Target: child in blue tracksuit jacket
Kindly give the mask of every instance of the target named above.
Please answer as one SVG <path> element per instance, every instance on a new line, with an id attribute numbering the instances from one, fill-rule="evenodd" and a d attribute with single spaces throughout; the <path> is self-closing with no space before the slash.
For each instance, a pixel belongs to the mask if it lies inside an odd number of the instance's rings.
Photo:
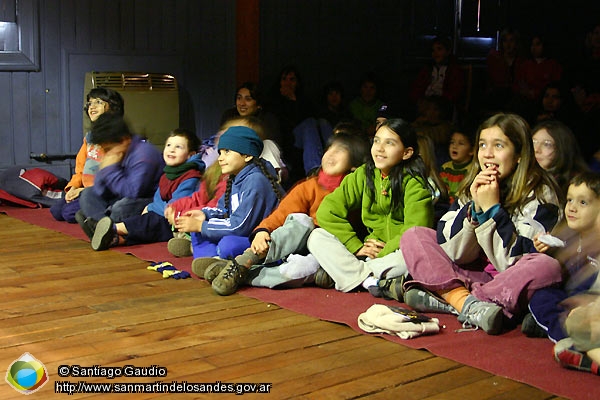
<path id="1" fill-rule="evenodd" d="M 197 151 L 200 144 L 198 137 L 193 132 L 179 128 L 171 132 L 165 144 L 163 156 L 166 165 L 152 202 L 147 206 L 141 214 L 128 217 L 116 223 L 108 215 L 99 220 L 90 244 L 94 250 L 104 250 L 115 245 L 131 245 L 143 243 L 165 242 L 174 237 L 171 225 L 164 215 L 166 206 L 172 201 L 191 195 L 197 190 L 205 165 Z"/>
<path id="2" fill-rule="evenodd" d="M 219 155 L 218 161 L 224 174 L 229 174 L 225 193 L 219 200 L 216 208 L 206 208 L 189 211 L 175 219 L 175 228 L 182 232 L 191 232 L 193 253 L 194 258 L 218 256 L 222 258 L 231 258 L 240 254 L 251 245 L 248 237 L 253 230 L 277 205 L 283 194 L 283 190 L 277 180 L 277 174 L 271 164 L 261 159 L 260 155 L 263 149 L 263 143 L 254 130 L 244 126 L 232 126 L 220 137 L 218 145 Z M 200 223 L 201 229 L 195 228 Z"/>

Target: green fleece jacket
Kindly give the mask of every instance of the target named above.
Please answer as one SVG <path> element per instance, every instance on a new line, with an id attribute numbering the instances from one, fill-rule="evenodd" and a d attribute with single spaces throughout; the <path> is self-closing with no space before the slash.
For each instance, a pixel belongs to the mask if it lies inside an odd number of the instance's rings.
<path id="1" fill-rule="evenodd" d="M 316 214 L 318 225 L 337 237 L 352 254 L 356 253 L 363 245 L 363 241 L 357 234 L 348 220 L 349 213 L 355 210 L 361 210 L 361 219 L 369 234 L 365 239 L 372 238 L 387 244 L 377 257 L 382 257 L 398 249 L 401 236 L 405 231 L 414 226 L 433 227 L 433 212 L 432 197 L 422 180 L 407 175 L 403 180 L 403 186 L 404 194 L 402 204 L 395 211 L 391 211 L 391 194 L 389 177 L 382 178 L 380 170 L 376 168 L 374 180 L 375 192 L 370 198 L 368 193 L 365 164 L 345 177 L 340 186 L 324 198 Z"/>

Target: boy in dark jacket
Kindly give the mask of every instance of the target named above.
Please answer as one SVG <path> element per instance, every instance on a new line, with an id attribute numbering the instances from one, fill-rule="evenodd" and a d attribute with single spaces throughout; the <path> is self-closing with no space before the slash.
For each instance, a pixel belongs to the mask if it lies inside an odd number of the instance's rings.
<path id="1" fill-rule="evenodd" d="M 164 162 L 161 154 L 153 145 L 132 134 L 121 116 L 110 114 L 103 114 L 93 124 L 90 137 L 90 141 L 101 146 L 105 154 L 95 178 L 94 186 L 84 189 L 80 195 L 80 204 L 81 208 L 76 215 L 76 220 L 91 239 L 98 220 L 105 216 L 110 215 L 113 220 L 118 222 L 129 216 L 140 214 L 151 201 L 164 167 Z"/>

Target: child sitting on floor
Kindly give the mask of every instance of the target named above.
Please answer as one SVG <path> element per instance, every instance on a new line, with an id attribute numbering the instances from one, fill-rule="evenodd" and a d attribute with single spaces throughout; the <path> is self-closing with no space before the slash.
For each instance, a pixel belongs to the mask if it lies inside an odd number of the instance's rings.
<path id="1" fill-rule="evenodd" d="M 205 207 L 216 207 L 219 199 L 225 192 L 228 175 L 221 173 L 221 168 L 218 162 L 215 162 L 205 169 L 199 189 L 190 196 L 183 197 L 173 201 L 165 207 L 164 216 L 173 228 L 175 225 L 175 220 L 186 211 L 191 210 L 200 210 Z M 167 246 L 169 252 L 177 257 L 185 257 L 192 256 L 191 235 L 190 231 L 199 231 L 201 228 L 201 222 L 198 222 L 198 226 L 188 228 L 190 232 L 184 232 L 173 231 L 173 238 L 169 239 Z M 196 221 L 190 219 L 190 222 Z"/>
<path id="2" fill-rule="evenodd" d="M 152 202 L 153 196 L 164 169 L 164 161 L 160 152 L 151 144 L 131 132 L 127 124 L 120 115 L 104 113 L 93 123 L 89 142 L 100 145 L 105 153 L 95 177 L 93 186 L 85 188 L 80 195 L 80 210 L 76 213 L 75 218 L 87 236 L 92 239 L 98 221 L 109 214 L 113 221 L 119 222 L 128 217 L 140 214 L 148 204 Z"/>
<path id="3" fill-rule="evenodd" d="M 569 337 L 563 339 L 557 343 L 554 348 L 554 353 L 556 361 L 566 368 L 589 372 L 600 376 L 600 296 L 596 293 L 594 296 L 586 295 L 589 299 L 583 300 L 582 304 L 575 307 L 568 315 L 565 322 L 565 327 Z M 589 300 L 590 296 L 593 300 Z"/>
<path id="4" fill-rule="evenodd" d="M 234 293 L 240 285 L 249 284 L 253 286 L 268 287 L 284 286 L 288 287 L 299 286 L 305 282 L 305 278 L 312 275 L 316 272 L 318 265 L 313 256 L 301 256 L 306 253 L 306 241 L 316 222 L 316 211 L 324 196 L 333 191 L 346 175 L 364 163 L 368 154 L 368 140 L 364 137 L 341 133 L 330 138 L 328 148 L 322 157 L 321 167 L 317 175 L 298 183 L 282 201 L 278 208 L 255 229 L 251 235 L 252 243 L 249 249 L 231 261 L 208 259 L 203 264 L 198 260 L 194 265 L 194 272 L 212 282 L 213 289 L 220 295 L 229 295 Z M 217 277 L 214 270 L 222 270 Z M 276 264 L 283 260 L 283 265 Z"/>
<path id="5" fill-rule="evenodd" d="M 143 210 L 142 214 L 128 217 L 116 223 L 108 216 L 99 220 L 91 241 L 91 247 L 95 250 L 105 250 L 112 246 L 169 241 L 173 236 L 170 223 L 164 216 L 165 209 L 168 203 L 176 199 L 191 195 L 197 188 L 204 168 L 204 164 L 197 152 L 200 143 L 198 137 L 192 132 L 181 128 L 173 130 L 167 139 L 163 152 L 163 156 L 165 163 L 164 173 L 159 180 L 159 186 L 154 195 L 153 201 Z"/>
<path id="6" fill-rule="evenodd" d="M 400 245 L 412 280 L 407 282 L 404 302 L 415 310 L 426 312 L 443 312 L 457 314 L 464 328 L 482 329 L 489 334 L 500 334 L 504 327 L 504 317 L 511 318 L 521 316 L 533 291 L 561 282 L 560 266 L 551 257 L 534 252 L 533 238 L 540 230 L 537 225 L 543 225 L 542 231 L 552 229 L 561 216 L 555 181 L 536 163 L 527 122 L 515 114 L 496 114 L 482 123 L 477 132 L 474 161 L 459 191 L 458 198 L 439 222 L 436 230 L 418 227 L 406 231 Z"/>
<path id="7" fill-rule="evenodd" d="M 165 209 L 165 216 L 174 227 L 175 219 L 180 215 L 185 215 L 185 211 L 192 210 L 198 212 L 205 207 L 213 208 L 217 206 L 218 199 L 225 193 L 228 174 L 222 174 L 220 166 L 217 160 L 218 156 L 206 158 L 205 156 L 213 152 L 218 153 L 217 149 L 220 136 L 229 128 L 235 126 L 242 126 L 247 127 L 255 131 L 259 137 L 264 138 L 264 125 L 257 117 L 235 117 L 226 121 L 221 127 L 218 133 L 212 137 L 212 145 L 203 149 L 203 160 L 212 161 L 205 172 L 203 180 L 198 191 L 191 196 L 178 200 Z M 177 257 L 192 256 L 191 237 L 190 232 L 199 232 L 202 228 L 202 221 L 194 218 L 188 218 L 181 221 L 185 221 L 185 227 L 180 231 L 174 231 L 174 237 L 168 241 L 168 251 Z M 271 140 L 263 140 L 263 148 L 260 158 L 270 163 L 276 169 L 279 178 L 286 169 L 280 157 L 280 152 L 276 144 Z"/>
<path id="8" fill-rule="evenodd" d="M 64 189 L 65 195 L 52 206 L 50 207 L 50 211 L 54 218 L 59 221 L 66 221 L 70 223 L 76 223 L 75 214 L 80 209 L 79 202 L 79 195 L 84 188 L 89 187 L 93 185 L 95 176 L 103 157 L 103 151 L 101 146 L 96 144 L 90 143 L 90 137 L 91 133 L 87 132 L 84 137 L 82 146 L 78 152 L 76 158 L 75 172 L 70 180 Z M 86 114 L 92 123 L 96 121 L 103 113 L 112 113 L 123 116 L 124 112 L 124 103 L 121 95 L 117 92 L 111 89 L 101 87 L 97 87 L 90 90 L 86 97 L 86 102 L 84 108 Z"/>
<path id="9" fill-rule="evenodd" d="M 400 239 L 406 230 L 414 226 L 433 226 L 433 212 L 432 197 L 434 190 L 429 183 L 424 163 L 420 156 L 417 134 L 408 123 L 400 119 L 388 119 L 377 128 L 371 149 L 371 156 L 367 162 L 345 178 L 337 189 L 324 198 L 317 212 L 317 219 L 320 227 L 313 230 L 308 239 L 308 248 L 321 266 L 315 275 L 315 284 L 320 287 L 335 287 L 338 291 L 348 292 L 362 286 L 376 296 L 383 296 L 398 299 L 398 291 L 406 271 L 404 259 L 399 250 Z M 365 238 L 356 229 L 348 217 L 354 212 L 360 212 L 362 222 L 368 232 Z M 380 286 L 380 282 L 387 284 Z"/>
<path id="10" fill-rule="evenodd" d="M 175 228 L 180 232 L 191 232 L 193 254 L 195 258 L 213 257 L 218 256 L 224 258 L 234 257 L 242 253 L 250 244 L 248 236 L 261 220 L 275 208 L 284 192 L 279 184 L 275 170 L 270 163 L 259 158 L 264 146 L 256 131 L 245 126 L 231 126 L 223 133 L 218 142 L 219 156 L 218 160 L 222 173 L 229 175 L 225 192 L 219 200 L 216 208 L 205 207 L 200 210 L 187 210 L 175 219 Z M 194 228 L 200 224 L 200 229 Z"/>
<path id="11" fill-rule="evenodd" d="M 571 353 L 576 350 L 564 345 L 571 340 L 565 320 L 574 306 L 574 298 L 590 292 L 600 293 L 600 284 L 598 272 L 598 257 L 600 253 L 600 247 L 597 242 L 600 231 L 600 174 L 590 172 L 577 175 L 572 179 L 568 189 L 565 210 L 566 221 L 568 228 L 561 230 L 556 234 L 566 241 L 566 247 L 553 247 L 541 241 L 539 236 L 533 241 L 538 252 L 548 252 L 561 262 L 567 278 L 561 287 L 551 287 L 538 290 L 532 296 L 529 305 L 530 314 L 525 317 L 521 329 L 526 335 L 532 337 L 547 337 L 556 342 L 559 349 L 555 354 L 560 363 L 571 368 L 582 369 L 579 363 L 573 364 L 575 357 Z M 600 372 L 596 364 L 596 373 Z"/>

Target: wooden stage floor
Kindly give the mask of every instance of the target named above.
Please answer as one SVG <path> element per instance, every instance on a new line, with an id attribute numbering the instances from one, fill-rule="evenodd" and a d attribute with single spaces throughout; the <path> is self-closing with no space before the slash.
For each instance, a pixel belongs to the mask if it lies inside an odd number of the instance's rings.
<path id="1" fill-rule="evenodd" d="M 237 294 L 226 297 L 217 296 L 205 281 L 162 279 L 159 273 L 147 270 L 145 261 L 113 251 L 93 252 L 86 242 L 0 214 L 0 290 L 3 300 L 0 304 L 0 375 L 4 377 L 10 364 L 26 351 L 44 364 L 50 381 L 33 396 L 39 398 L 67 398 L 64 393 L 54 394 L 57 389 L 67 390 L 69 383 L 109 383 L 111 390 L 130 390 L 135 383 L 147 383 L 146 389 L 159 380 L 168 385 L 185 382 L 188 389 L 203 390 L 218 383 L 235 384 L 234 389 L 269 389 L 269 394 L 245 394 L 243 398 L 372 399 L 560 399 L 538 389 L 441 358 L 423 350 L 415 350 L 382 339 L 361 334 L 344 325 L 326 322 Z M 167 375 L 160 377 L 104 377 L 58 376 L 60 366 L 68 372 L 107 371 L 118 373 L 151 373 L 150 366 Z M 99 396 L 106 398 L 216 398 L 215 394 L 188 394 L 150 393 L 125 396 L 87 393 L 68 398 Z M 3 382 L 0 392 L 1 399 L 23 399 L 22 395 Z M 219 394 L 218 399 L 236 396 Z"/>

